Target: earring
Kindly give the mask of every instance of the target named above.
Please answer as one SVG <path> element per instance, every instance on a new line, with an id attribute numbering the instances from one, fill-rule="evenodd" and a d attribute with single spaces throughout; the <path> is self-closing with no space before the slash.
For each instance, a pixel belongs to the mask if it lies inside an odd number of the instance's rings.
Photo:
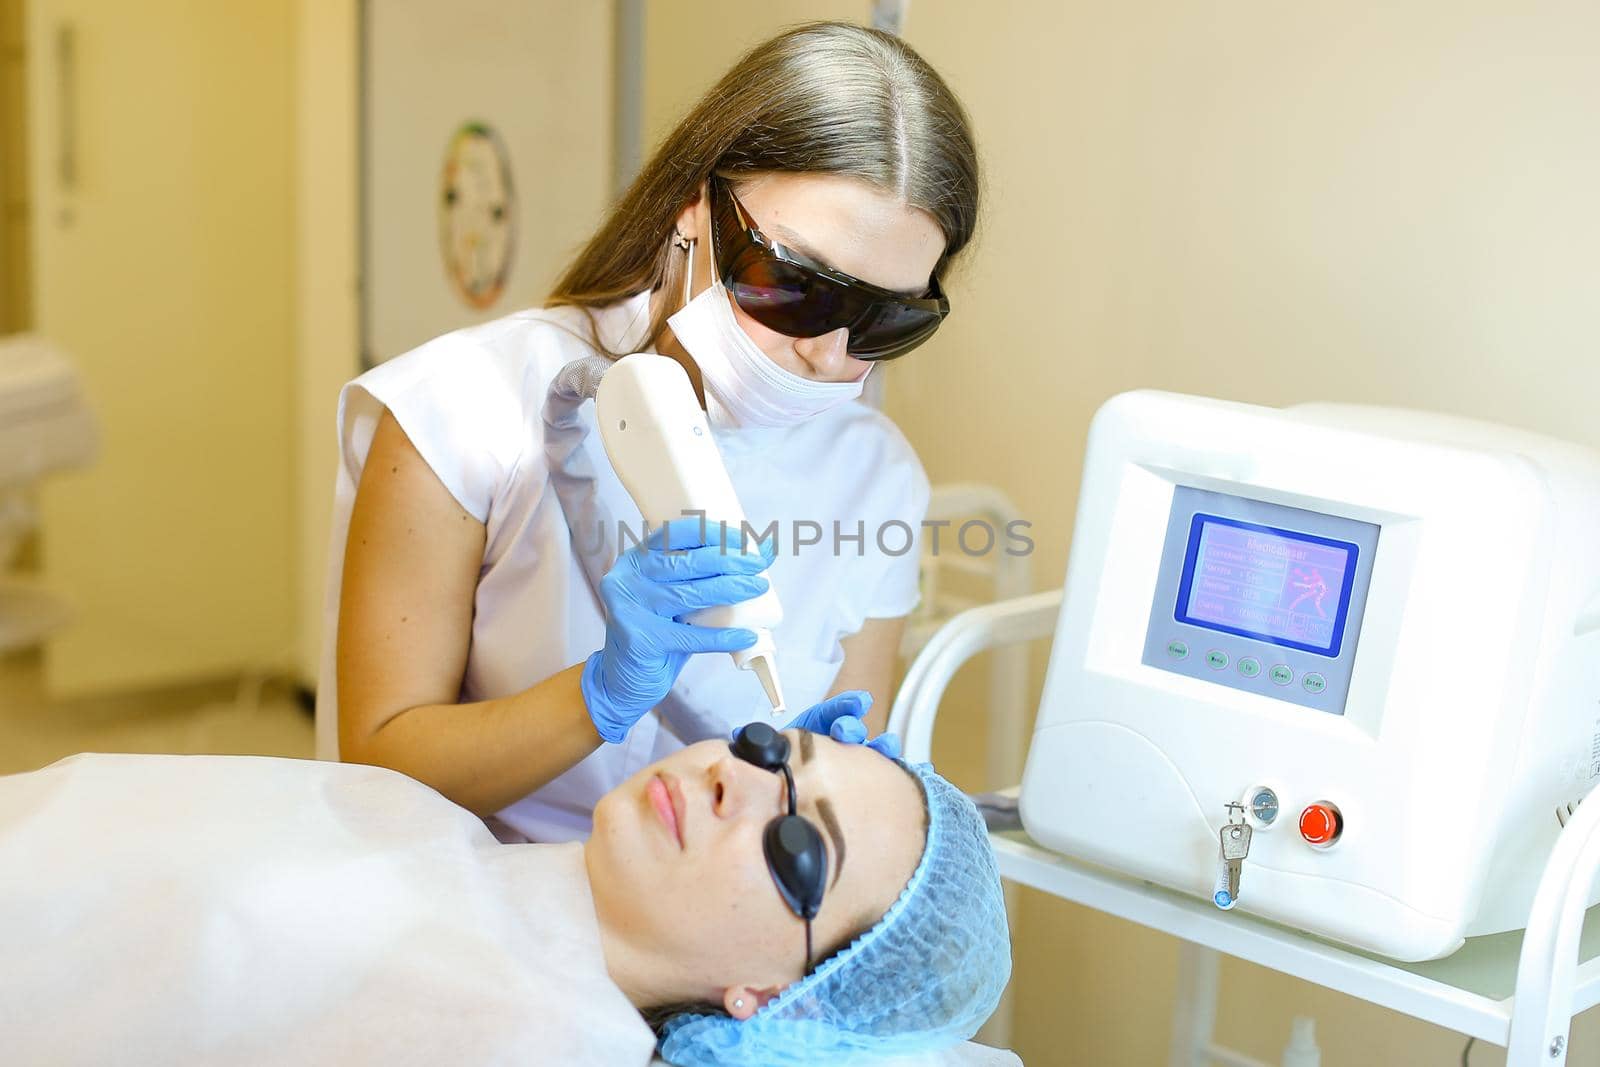
<path id="1" fill-rule="evenodd" d="M 744 1000 L 741 998 L 737 998 L 734 1003 L 734 1008 L 741 1011 L 744 1006 Z"/>
<path id="2" fill-rule="evenodd" d="M 674 232 L 674 244 L 679 250 L 688 251 L 691 246 L 691 241 L 675 229 Z"/>
<path id="3" fill-rule="evenodd" d="M 693 251 L 694 241 L 679 236 L 685 243 L 681 246 L 685 253 L 685 261 L 683 295 L 683 301 L 682 306 L 687 306 L 693 298 Z"/>

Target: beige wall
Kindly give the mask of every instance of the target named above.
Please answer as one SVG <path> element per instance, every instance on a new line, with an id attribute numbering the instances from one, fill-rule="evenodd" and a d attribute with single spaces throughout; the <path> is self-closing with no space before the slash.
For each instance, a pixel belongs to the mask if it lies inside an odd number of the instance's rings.
<path id="1" fill-rule="evenodd" d="M 1600 128 L 1593 105 L 1600 96 L 1600 9 L 1591 3 L 1276 4 L 1263 2 L 1039 3 L 985 5 L 912 3 L 905 34 L 963 97 L 975 124 L 989 183 L 979 244 L 949 288 L 956 313 L 940 336 L 890 375 L 889 408 L 917 447 L 934 481 L 987 480 L 1010 492 L 1035 524 L 1041 585 L 1062 580 L 1088 417 L 1111 394 L 1151 386 L 1267 404 L 1330 399 L 1431 408 L 1524 425 L 1600 446 L 1594 399 L 1600 395 Z M 1164 1064 L 1176 949 L 1170 939 L 1028 892 L 1019 913 L 1017 1046 L 1029 1064 Z M 1274 1063 L 1296 1012 L 1318 1016 L 1328 1066 L 1456 1062 L 1463 1038 L 1245 964 L 1226 963 L 1219 1037 Z M 746 47 L 799 16 L 866 17 L 867 3 L 756 5 L 704 0 L 649 7 L 646 130 L 652 139 Z M 1600 1020 L 1586 1019 L 1574 1034 L 1578 1054 L 1600 1055 Z M 1474 1065 L 1503 1063 L 1500 1049 L 1477 1047 Z"/>
<path id="2" fill-rule="evenodd" d="M 1041 581 L 1061 580 L 1088 417 L 1104 399 L 1127 388 L 1154 387 L 1268 404 L 1339 400 L 1433 408 L 1517 424 L 1600 445 L 1593 398 L 1600 395 L 1600 259 L 1600 130 L 1591 103 L 1600 96 L 1600 10 L 1591 4 L 1137 4 L 1007 4 L 980 34 L 943 6 L 915 5 L 906 35 L 962 94 L 976 124 L 990 185 L 985 231 L 966 275 L 950 287 L 960 310 L 945 337 L 891 387 L 891 409 L 919 449 L 934 480 L 992 479 L 1014 496 L 1039 530 Z M 1171 1003 L 1172 942 L 1123 923 L 1031 894 L 1022 904 L 1017 1043 L 1030 1063 L 1162 1063 L 1168 1040 L 1160 1021 Z M 1252 1054 L 1274 1061 L 1296 1012 L 1319 1016 L 1327 1065 L 1453 1063 L 1460 1037 L 1251 966 L 1227 964 L 1218 1035 Z M 1600 1020 L 1588 1019 L 1573 1047 L 1600 1055 Z M 1504 1062 L 1499 1049 L 1478 1048 L 1473 1064 Z"/>

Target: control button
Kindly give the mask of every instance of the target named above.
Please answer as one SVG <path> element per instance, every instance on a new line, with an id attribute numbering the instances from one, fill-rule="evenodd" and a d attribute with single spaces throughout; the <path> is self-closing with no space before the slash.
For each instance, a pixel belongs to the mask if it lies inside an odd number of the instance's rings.
<path id="1" fill-rule="evenodd" d="M 1189 648 L 1185 642 L 1177 640 L 1172 640 L 1167 647 L 1167 653 L 1172 659 L 1179 660 L 1186 659 L 1189 653 Z"/>
<path id="2" fill-rule="evenodd" d="M 1258 659 L 1250 657 L 1246 657 L 1239 660 L 1237 665 L 1237 669 L 1240 674 L 1247 678 L 1256 678 L 1261 672 L 1261 665 Z"/>
<path id="3" fill-rule="evenodd" d="M 1280 686 L 1285 686 L 1291 684 L 1294 678 L 1293 672 L 1287 665 L 1279 664 L 1272 667 L 1269 673 L 1269 677 L 1272 682 Z"/>
<path id="4" fill-rule="evenodd" d="M 1310 673 L 1303 677 L 1302 685 L 1305 691 L 1313 695 L 1322 693 L 1326 688 L 1326 681 L 1323 676 L 1317 673 Z"/>
<path id="5" fill-rule="evenodd" d="M 1207 653 L 1206 660 L 1208 666 L 1215 670 L 1220 670 L 1224 669 L 1229 665 L 1230 659 L 1228 655 L 1223 651 L 1214 649 Z"/>
<path id="6" fill-rule="evenodd" d="M 1342 833 L 1342 816 L 1337 806 L 1328 801 L 1320 801 L 1307 806 L 1300 815 L 1299 828 L 1302 836 L 1309 844 L 1319 847 L 1327 847 L 1336 842 Z"/>

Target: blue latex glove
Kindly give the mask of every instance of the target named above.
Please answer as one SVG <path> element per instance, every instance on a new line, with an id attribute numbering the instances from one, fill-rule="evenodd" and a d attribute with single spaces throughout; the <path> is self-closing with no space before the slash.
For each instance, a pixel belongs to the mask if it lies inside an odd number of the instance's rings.
<path id="1" fill-rule="evenodd" d="M 606 742 L 620 743 L 634 723 L 663 699 L 692 653 L 731 652 L 751 646 L 757 636 L 749 629 L 700 627 L 680 621 L 683 616 L 705 608 L 736 603 L 758 596 L 768 588 L 768 581 L 758 573 L 772 564 L 771 550 L 764 544 L 759 552 L 742 550 L 737 531 L 726 531 L 692 517 L 674 520 L 655 532 L 647 541 L 624 552 L 600 582 L 600 595 L 607 617 L 606 645 L 587 659 L 579 684 L 595 729 Z"/>
<path id="2" fill-rule="evenodd" d="M 863 744 L 891 759 L 897 759 L 901 754 L 901 743 L 898 735 L 887 732 L 868 740 L 866 726 L 863 720 L 874 702 L 869 692 L 858 690 L 843 692 L 809 708 L 786 725 L 785 729 L 802 729 L 826 735 L 845 744 Z"/>

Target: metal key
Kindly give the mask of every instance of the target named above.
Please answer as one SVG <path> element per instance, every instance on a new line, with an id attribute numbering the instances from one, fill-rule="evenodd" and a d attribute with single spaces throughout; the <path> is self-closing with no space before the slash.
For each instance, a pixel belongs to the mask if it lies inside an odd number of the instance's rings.
<path id="1" fill-rule="evenodd" d="M 1237 901 L 1243 861 L 1248 855 L 1253 829 L 1241 819 L 1240 822 L 1231 821 L 1222 828 L 1220 833 L 1221 855 L 1226 868 L 1226 888 L 1230 898 Z"/>

